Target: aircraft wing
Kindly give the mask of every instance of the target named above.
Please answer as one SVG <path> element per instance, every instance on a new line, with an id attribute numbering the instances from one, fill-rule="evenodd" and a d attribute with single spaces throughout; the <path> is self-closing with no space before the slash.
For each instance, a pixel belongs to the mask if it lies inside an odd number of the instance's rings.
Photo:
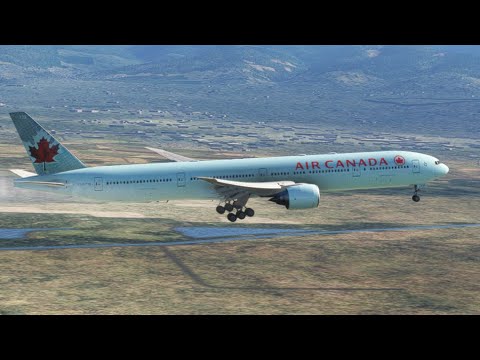
<path id="1" fill-rule="evenodd" d="M 145 148 L 154 152 L 170 160 L 178 162 L 192 162 L 197 161 L 197 160 L 180 155 L 161 149 L 149 147 L 145 147 Z"/>
<path id="2" fill-rule="evenodd" d="M 206 177 L 198 177 L 198 179 L 208 182 L 216 186 L 219 192 L 227 196 L 227 194 L 235 194 L 235 195 L 244 193 L 253 194 L 260 196 L 272 196 L 282 191 L 288 187 L 296 184 L 295 182 L 291 181 L 256 182 L 247 182 L 235 181 Z M 233 197 L 233 195 L 228 195 L 228 197 Z"/>

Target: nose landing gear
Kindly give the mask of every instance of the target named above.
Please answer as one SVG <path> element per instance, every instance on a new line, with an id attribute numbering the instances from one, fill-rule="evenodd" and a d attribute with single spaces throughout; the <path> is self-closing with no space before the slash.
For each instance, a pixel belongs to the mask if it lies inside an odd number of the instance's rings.
<path id="1" fill-rule="evenodd" d="M 412 196 L 412 200 L 415 202 L 419 202 L 420 200 L 420 196 L 418 195 L 418 191 L 420 190 L 417 185 L 414 185 L 414 195 Z"/>

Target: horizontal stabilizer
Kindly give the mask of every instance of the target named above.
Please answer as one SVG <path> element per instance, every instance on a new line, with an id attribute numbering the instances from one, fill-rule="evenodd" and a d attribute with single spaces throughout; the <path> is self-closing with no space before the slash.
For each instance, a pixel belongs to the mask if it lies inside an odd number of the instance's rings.
<path id="1" fill-rule="evenodd" d="M 13 173 L 22 178 L 30 177 L 35 176 L 38 174 L 34 173 L 19 169 L 9 169 L 9 171 Z"/>
<path id="2" fill-rule="evenodd" d="M 145 147 L 145 148 L 158 154 L 170 160 L 178 162 L 192 162 L 197 161 L 197 160 L 180 155 L 161 149 L 149 147 Z"/>
<path id="3" fill-rule="evenodd" d="M 28 181 L 17 181 L 14 183 L 19 184 L 25 184 L 38 185 L 54 187 L 64 187 L 65 185 L 64 183 L 58 182 L 39 181 L 30 181 L 26 180 Z"/>

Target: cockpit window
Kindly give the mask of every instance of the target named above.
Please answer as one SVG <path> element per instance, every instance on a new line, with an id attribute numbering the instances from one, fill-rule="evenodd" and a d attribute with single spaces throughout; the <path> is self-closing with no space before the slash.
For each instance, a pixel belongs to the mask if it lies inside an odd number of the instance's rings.
<path id="1" fill-rule="evenodd" d="M 436 160 L 438 161 L 435 161 L 435 164 L 438 165 L 440 164 L 440 161 Z"/>

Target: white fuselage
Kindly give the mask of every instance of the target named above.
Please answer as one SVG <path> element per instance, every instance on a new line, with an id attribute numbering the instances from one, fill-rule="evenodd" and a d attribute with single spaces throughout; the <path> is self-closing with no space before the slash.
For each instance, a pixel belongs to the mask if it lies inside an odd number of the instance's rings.
<path id="1" fill-rule="evenodd" d="M 373 152 L 257 158 L 145 164 L 91 167 L 49 175 L 24 178 L 15 181 L 15 186 L 25 188 L 63 193 L 75 196 L 107 201 L 125 201 L 136 202 L 187 199 L 218 199 L 219 195 L 212 184 L 199 179 L 197 177 L 210 177 L 245 182 L 291 181 L 317 185 L 321 191 L 335 191 L 409 186 L 416 184 L 423 184 L 448 173 L 448 167 L 429 155 L 414 152 L 400 151 Z M 53 187 L 31 182 L 31 180 L 60 183 L 65 185 Z"/>

